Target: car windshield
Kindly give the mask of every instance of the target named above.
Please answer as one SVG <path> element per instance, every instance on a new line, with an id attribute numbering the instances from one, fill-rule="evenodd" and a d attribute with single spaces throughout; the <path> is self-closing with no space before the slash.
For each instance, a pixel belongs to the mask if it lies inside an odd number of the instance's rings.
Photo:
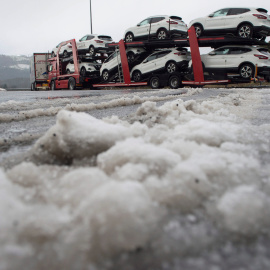
<path id="1" fill-rule="evenodd" d="M 106 41 L 112 41 L 112 38 L 109 36 L 108 36 L 101 35 L 97 37 L 100 39 Z"/>

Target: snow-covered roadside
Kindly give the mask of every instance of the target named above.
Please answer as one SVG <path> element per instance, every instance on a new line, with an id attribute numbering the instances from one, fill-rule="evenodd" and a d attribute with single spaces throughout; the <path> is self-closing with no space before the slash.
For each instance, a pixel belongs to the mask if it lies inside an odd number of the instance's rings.
<path id="1" fill-rule="evenodd" d="M 6 91 L 6 89 L 0 88 L 0 93 L 2 91 Z"/>
<path id="2" fill-rule="evenodd" d="M 152 101 L 144 102 L 134 115 L 125 121 L 114 117 L 98 120 L 86 114 L 63 110 L 58 113 L 56 125 L 37 141 L 32 150 L 32 162 L 23 163 L 0 175 L 0 232 L 0 269 L 137 269 L 241 269 L 267 269 L 270 265 L 269 243 L 270 207 L 269 169 L 260 163 L 260 152 L 269 153 L 270 125 L 255 126 L 245 119 L 250 119 L 265 93 L 248 95 L 226 95 L 213 100 L 200 102 L 176 100 L 159 107 Z"/>

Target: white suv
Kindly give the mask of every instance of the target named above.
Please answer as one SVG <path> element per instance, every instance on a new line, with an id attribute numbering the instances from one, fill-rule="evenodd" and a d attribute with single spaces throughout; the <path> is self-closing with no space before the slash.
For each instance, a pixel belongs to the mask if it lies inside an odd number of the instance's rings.
<path id="1" fill-rule="evenodd" d="M 261 8 L 248 8 L 227 8 L 221 9 L 205 17 L 198 18 L 190 22 L 189 27 L 194 26 L 196 31 L 197 37 L 204 35 L 213 35 L 231 33 L 243 38 L 250 38 L 254 37 L 260 39 L 265 40 L 265 37 L 270 35 L 270 16 L 267 14 L 268 10 Z"/>
<path id="2" fill-rule="evenodd" d="M 136 39 L 142 39 L 150 37 L 155 37 L 158 39 L 165 39 L 173 35 L 177 35 L 183 37 L 187 37 L 187 25 L 183 22 L 181 17 L 175 16 L 160 15 L 156 16 L 149 17 L 137 24 L 137 26 L 129 28 L 125 31 L 124 38 L 125 42 L 131 42 Z"/>
<path id="3" fill-rule="evenodd" d="M 104 35 L 99 35 L 94 34 L 90 35 L 86 35 L 83 37 L 76 43 L 78 52 L 81 53 L 87 53 L 91 56 L 93 56 L 98 52 L 106 53 L 109 49 L 110 48 L 106 47 L 106 44 L 113 42 L 112 38 L 110 36 Z"/>
<path id="4" fill-rule="evenodd" d="M 266 48 L 260 47 L 256 47 L 244 45 L 243 46 L 237 45 L 230 45 L 221 47 L 205 55 L 202 55 L 201 58 L 204 70 L 211 72 L 217 72 L 234 73 L 239 74 L 242 78 L 247 79 L 252 78 L 255 73 L 255 68 L 257 64 L 258 70 L 258 75 L 263 75 L 267 79 L 269 79 L 270 71 L 270 54 Z M 192 61 L 190 61 L 189 66 L 191 69 Z"/>
<path id="5" fill-rule="evenodd" d="M 191 58 L 189 53 L 186 49 L 180 48 L 176 49 L 175 48 L 171 49 L 167 49 L 161 50 L 150 55 L 140 64 L 135 66 L 131 71 L 131 78 L 136 82 L 140 81 L 145 78 L 150 74 L 154 72 L 162 72 L 167 71 L 168 73 L 172 73 L 176 71 L 186 71 L 188 67 L 188 63 Z"/>
<path id="6" fill-rule="evenodd" d="M 109 80 L 111 76 L 115 75 L 118 71 L 118 66 L 122 65 L 121 64 L 121 58 L 119 52 L 120 51 L 116 51 L 110 55 L 104 62 L 101 67 L 100 71 L 100 75 L 104 81 L 108 81 Z M 146 51 L 144 48 L 139 47 L 137 48 L 127 48 L 126 50 L 127 58 L 129 63 L 134 63 L 138 57 L 145 55 Z"/>
<path id="7" fill-rule="evenodd" d="M 72 48 L 71 44 L 67 44 L 65 45 L 60 48 L 59 55 L 64 57 L 68 57 L 72 52 Z M 58 49 L 62 42 L 61 42 L 54 48 L 53 48 L 51 53 L 51 57 L 55 57 L 57 53 Z"/>
<path id="8" fill-rule="evenodd" d="M 90 62 L 83 62 L 79 61 L 79 71 L 81 76 L 85 76 L 88 74 L 95 75 L 99 75 L 99 70 L 101 66 L 101 63 L 98 63 L 98 62 L 94 60 Z M 67 74 L 74 73 L 75 69 L 74 68 L 74 64 L 73 60 L 71 60 L 66 67 L 66 72 Z"/>

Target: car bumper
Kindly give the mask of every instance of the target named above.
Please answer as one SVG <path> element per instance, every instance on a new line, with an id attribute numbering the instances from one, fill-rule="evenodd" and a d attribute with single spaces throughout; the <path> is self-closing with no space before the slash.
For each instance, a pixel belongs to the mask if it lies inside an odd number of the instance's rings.
<path id="1" fill-rule="evenodd" d="M 269 27 L 267 26 L 255 26 L 254 28 L 254 32 L 261 35 L 266 36 L 270 36 L 270 25 Z"/>
<path id="2" fill-rule="evenodd" d="M 260 75 L 269 76 L 270 74 L 270 67 L 258 67 L 258 75 Z"/>
<path id="3" fill-rule="evenodd" d="M 170 34 L 173 35 L 180 37 L 186 38 L 188 36 L 188 32 L 186 31 L 176 29 L 172 29 L 171 31 L 170 29 Z"/>

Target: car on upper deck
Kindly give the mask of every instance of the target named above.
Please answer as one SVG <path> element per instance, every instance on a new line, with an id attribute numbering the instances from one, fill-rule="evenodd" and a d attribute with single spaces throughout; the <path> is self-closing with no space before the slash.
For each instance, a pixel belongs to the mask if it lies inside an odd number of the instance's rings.
<path id="1" fill-rule="evenodd" d="M 145 19 L 139 23 L 135 26 L 127 29 L 124 34 L 124 38 L 125 42 L 131 42 L 135 40 L 145 39 L 150 38 L 155 38 L 160 40 L 170 38 L 168 37 L 176 35 L 179 37 L 187 37 L 187 25 L 183 21 L 181 17 L 177 16 L 159 15 L 156 16 L 152 16 Z"/>
<path id="2" fill-rule="evenodd" d="M 209 35 L 233 34 L 242 38 L 256 38 L 264 41 L 266 37 L 270 35 L 270 17 L 267 10 L 263 8 L 239 7 L 235 7 L 231 8 L 224 8 L 216 11 L 207 16 L 195 19 L 190 22 L 188 28 L 194 25 L 197 37 Z"/>

